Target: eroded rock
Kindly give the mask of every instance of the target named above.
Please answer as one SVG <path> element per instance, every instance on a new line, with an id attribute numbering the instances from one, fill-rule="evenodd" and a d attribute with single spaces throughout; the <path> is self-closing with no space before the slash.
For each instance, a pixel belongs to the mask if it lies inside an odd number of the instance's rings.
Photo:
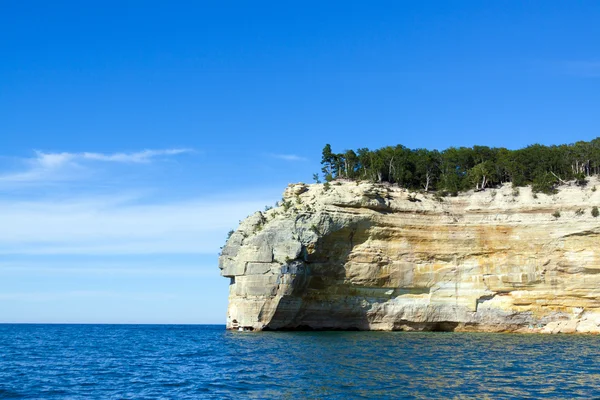
<path id="1" fill-rule="evenodd" d="M 338 329 L 502 331 L 559 333 L 598 333 L 600 329 L 600 220 L 578 210 L 587 210 L 600 202 L 600 192 L 592 191 L 593 181 L 587 188 L 563 187 L 557 195 L 532 197 L 530 189 L 521 188 L 519 197 L 513 196 L 511 186 L 446 198 L 442 201 L 427 193 L 415 194 L 394 186 L 351 182 L 334 182 L 327 188 L 322 185 L 290 185 L 284 194 L 287 204 L 264 213 L 255 213 L 243 222 L 224 247 L 219 261 L 222 275 L 231 278 L 227 328 L 245 327 L 255 329 Z M 551 216 L 558 209 L 561 219 Z"/>

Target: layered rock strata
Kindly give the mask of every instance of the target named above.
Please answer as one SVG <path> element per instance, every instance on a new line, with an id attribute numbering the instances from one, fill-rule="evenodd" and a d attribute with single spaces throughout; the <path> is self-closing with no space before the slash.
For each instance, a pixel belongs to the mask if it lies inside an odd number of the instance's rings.
<path id="1" fill-rule="evenodd" d="M 221 274 L 231 280 L 227 324 L 228 329 L 274 330 L 315 329 L 484 331 L 598 333 L 600 328 L 600 219 L 591 215 L 592 206 L 600 204 L 600 191 L 595 190 L 596 180 L 585 186 L 563 186 L 556 195 L 533 194 L 529 188 L 512 189 L 509 184 L 501 188 L 463 194 L 457 197 L 436 198 L 433 194 L 415 194 L 391 185 L 337 181 L 329 185 L 289 185 L 278 207 L 265 212 L 257 212 L 243 221 L 227 242 L 220 257 Z"/>

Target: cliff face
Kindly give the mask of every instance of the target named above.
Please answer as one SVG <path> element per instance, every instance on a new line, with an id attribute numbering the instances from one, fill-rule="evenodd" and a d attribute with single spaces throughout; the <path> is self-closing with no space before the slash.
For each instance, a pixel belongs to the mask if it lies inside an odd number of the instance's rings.
<path id="1" fill-rule="evenodd" d="M 283 194 L 286 204 L 263 213 L 258 212 L 243 221 L 224 247 L 220 260 L 221 275 L 231 279 L 227 320 L 227 328 L 277 329 L 441 330 L 545 332 L 600 332 L 600 219 L 591 215 L 592 206 L 600 204 L 600 191 L 595 190 L 596 180 L 583 187 L 563 186 L 557 195 L 532 195 L 530 188 L 519 188 L 518 193 L 509 186 L 437 200 L 432 194 L 410 195 L 406 190 L 391 186 L 351 182 L 332 183 L 329 191 L 322 185 L 290 185 Z"/>

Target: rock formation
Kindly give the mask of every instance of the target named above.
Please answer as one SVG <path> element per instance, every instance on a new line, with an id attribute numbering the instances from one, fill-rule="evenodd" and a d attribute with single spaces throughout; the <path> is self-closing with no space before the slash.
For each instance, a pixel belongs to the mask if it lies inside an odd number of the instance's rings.
<path id="1" fill-rule="evenodd" d="M 600 332 L 600 219 L 591 215 L 592 206 L 600 204 L 600 191 L 595 190 L 596 179 L 584 186 L 562 186 L 556 195 L 533 194 L 530 188 L 512 189 L 510 184 L 500 188 L 440 198 L 428 193 L 415 194 L 394 186 L 361 182 L 334 182 L 330 184 L 289 185 L 278 207 L 265 212 L 258 212 L 244 220 L 226 243 L 219 261 L 222 275 L 231 279 L 227 323 L 228 329 L 276 330 L 313 329 L 489 331 L 568 333 Z"/>

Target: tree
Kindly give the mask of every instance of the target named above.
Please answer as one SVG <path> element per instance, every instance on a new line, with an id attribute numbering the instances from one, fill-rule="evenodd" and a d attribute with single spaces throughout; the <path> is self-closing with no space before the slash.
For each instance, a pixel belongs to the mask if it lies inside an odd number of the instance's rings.
<path id="1" fill-rule="evenodd" d="M 357 173 L 356 169 L 359 165 L 359 159 L 356 153 L 352 150 L 347 150 L 344 154 L 344 173 L 345 177 L 351 179 L 355 178 Z"/>
<path id="2" fill-rule="evenodd" d="M 487 186 L 494 173 L 493 163 L 490 161 L 485 161 L 479 163 L 469 170 L 469 177 L 476 190 L 484 190 Z"/>
<path id="3" fill-rule="evenodd" d="M 373 179 L 369 175 L 370 173 L 372 152 L 367 148 L 359 148 L 357 151 L 358 162 L 359 164 L 358 168 L 359 172 L 358 173 L 358 177 L 365 179 Z"/>
<path id="4" fill-rule="evenodd" d="M 578 186 L 584 186 L 587 184 L 587 180 L 586 175 L 583 171 L 576 173 L 574 177 L 575 181 Z"/>
<path id="5" fill-rule="evenodd" d="M 470 149 L 462 147 L 460 148 L 451 147 L 441 152 L 441 172 L 440 181 L 442 188 L 455 195 L 464 188 L 466 188 L 470 185 L 465 185 L 466 176 L 472 165 L 472 155 Z"/>
<path id="6" fill-rule="evenodd" d="M 419 187 L 420 186 L 427 192 L 430 188 L 437 180 L 439 175 L 440 161 L 440 155 L 437 150 L 431 151 L 424 149 L 413 150 L 415 173 L 413 186 Z"/>
<path id="7" fill-rule="evenodd" d="M 335 162 L 335 156 L 332 151 L 330 144 L 326 144 L 322 151 L 322 158 L 321 163 L 322 167 L 322 171 L 325 177 L 333 175 L 333 170 Z"/>
<path id="8" fill-rule="evenodd" d="M 514 187 L 532 185 L 533 192 L 553 193 L 557 184 L 567 184 L 573 180 L 580 185 L 585 184 L 588 176 L 600 174 L 600 137 L 588 142 L 580 141 L 573 144 L 547 146 L 539 144 L 535 144 L 516 150 L 483 146 L 463 147 L 451 147 L 441 152 L 435 150 L 419 149 L 412 150 L 402 145 L 388 146 L 374 150 L 360 147 L 357 151 L 347 150 L 342 153 L 334 153 L 329 143 L 324 147 L 321 161 L 323 173 L 326 181 L 341 177 L 352 179 L 366 179 L 375 182 L 387 182 L 397 184 L 412 190 L 423 189 L 427 191 L 434 189 L 457 194 L 461 191 L 472 189 L 479 190 L 511 181 Z"/>
<path id="9" fill-rule="evenodd" d="M 393 165 L 393 171 L 392 178 L 394 182 L 401 186 L 408 188 L 412 188 L 413 178 L 415 172 L 414 159 L 413 161 L 414 154 L 412 150 L 402 145 L 397 145 L 392 150 L 393 154 L 393 158 L 391 162 Z"/>
<path id="10" fill-rule="evenodd" d="M 540 193 L 551 194 L 555 193 L 555 186 L 558 180 L 551 172 L 539 172 L 537 176 L 533 179 L 532 190 L 535 193 L 542 192 Z"/>

